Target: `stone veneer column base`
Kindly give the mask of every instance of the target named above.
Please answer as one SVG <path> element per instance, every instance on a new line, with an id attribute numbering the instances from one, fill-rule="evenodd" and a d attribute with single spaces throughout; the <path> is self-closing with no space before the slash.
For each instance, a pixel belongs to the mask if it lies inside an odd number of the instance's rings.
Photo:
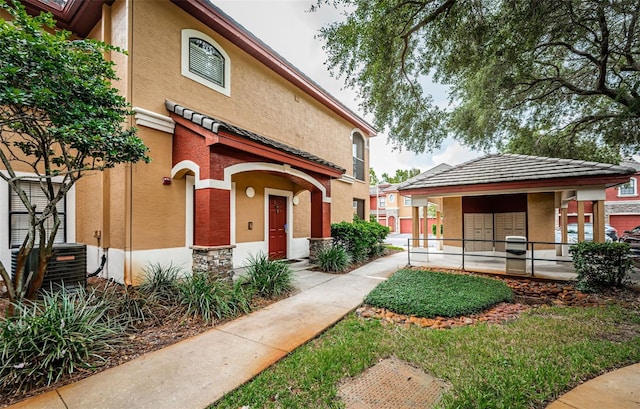
<path id="1" fill-rule="evenodd" d="M 316 264 L 318 261 L 317 255 L 318 251 L 325 247 L 333 245 L 333 237 L 327 238 L 308 238 L 309 242 L 309 264 Z"/>
<path id="2" fill-rule="evenodd" d="M 192 246 L 193 253 L 192 255 L 193 263 L 192 268 L 194 273 L 206 272 L 211 278 L 226 278 L 231 279 L 233 275 L 233 249 L 235 245 L 227 246 Z"/>

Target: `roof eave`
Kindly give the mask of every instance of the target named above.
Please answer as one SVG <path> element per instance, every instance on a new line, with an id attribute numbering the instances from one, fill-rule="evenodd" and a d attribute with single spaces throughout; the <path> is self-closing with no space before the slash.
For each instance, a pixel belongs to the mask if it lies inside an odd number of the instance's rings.
<path id="1" fill-rule="evenodd" d="M 448 195 L 456 194 L 462 196 L 468 193 L 476 195 L 482 192 L 488 192 L 503 191 L 507 192 L 518 191 L 525 191 L 529 189 L 538 191 L 542 188 L 549 188 L 550 191 L 560 188 L 564 188 L 570 186 L 590 186 L 603 185 L 606 187 L 614 186 L 628 182 L 631 174 L 624 174 L 622 175 L 607 175 L 569 178 L 541 179 L 529 181 L 518 181 L 494 183 L 456 185 L 412 188 L 408 187 L 399 189 L 400 194 L 407 195 L 425 195 L 429 196 Z"/>
<path id="2" fill-rule="evenodd" d="M 50 4 L 43 3 L 38 0 L 21 0 L 29 14 L 36 15 L 43 11 L 52 13 L 56 20 L 57 27 L 67 30 L 83 38 L 87 36 L 99 21 L 102 15 L 102 4 L 112 5 L 115 0 L 93 0 L 89 1 L 75 0 L 68 0 L 67 4 L 62 9 Z"/>
<path id="3" fill-rule="evenodd" d="M 334 178 L 341 178 L 347 170 L 312 154 L 234 126 L 184 107 L 166 99 L 165 105 L 172 119 L 178 124 L 205 138 L 208 146 L 219 144 L 247 152 L 273 160 L 318 173 Z"/>

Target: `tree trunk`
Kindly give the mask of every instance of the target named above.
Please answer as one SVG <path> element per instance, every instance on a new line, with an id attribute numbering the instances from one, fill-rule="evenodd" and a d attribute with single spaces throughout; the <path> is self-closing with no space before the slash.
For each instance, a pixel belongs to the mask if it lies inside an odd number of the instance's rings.
<path id="1" fill-rule="evenodd" d="M 14 287 L 9 274 L 1 261 L 0 262 L 0 274 L 6 287 L 10 304 L 8 310 L 9 316 L 13 316 L 15 312 L 15 308 L 14 305 L 16 297 L 15 292 L 15 287 Z"/>
<path id="2" fill-rule="evenodd" d="M 24 295 L 25 290 L 24 286 L 25 282 L 25 275 L 28 275 L 29 272 L 25 271 L 26 261 L 32 249 L 28 247 L 21 247 L 17 253 L 16 262 L 16 268 L 14 274 L 13 281 L 13 285 L 15 296 L 15 301 L 20 302 Z"/>
<path id="3" fill-rule="evenodd" d="M 51 257 L 53 252 L 51 248 L 45 247 L 39 248 L 38 261 L 38 267 L 28 287 L 26 297 L 31 300 L 36 300 L 38 290 L 41 288 L 49 261 Z"/>

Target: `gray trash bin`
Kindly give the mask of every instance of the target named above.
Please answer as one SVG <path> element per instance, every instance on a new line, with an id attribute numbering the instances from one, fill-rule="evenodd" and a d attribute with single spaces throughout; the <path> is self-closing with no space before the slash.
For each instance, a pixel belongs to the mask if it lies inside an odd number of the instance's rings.
<path id="1" fill-rule="evenodd" d="M 523 236 L 506 236 L 505 240 L 506 264 L 506 272 L 512 274 L 526 274 L 526 262 L 527 238 Z"/>

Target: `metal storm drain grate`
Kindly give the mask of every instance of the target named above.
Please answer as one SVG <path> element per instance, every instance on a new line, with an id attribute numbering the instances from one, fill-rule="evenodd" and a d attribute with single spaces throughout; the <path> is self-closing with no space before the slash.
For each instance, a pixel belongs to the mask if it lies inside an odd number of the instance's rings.
<path id="1" fill-rule="evenodd" d="M 347 409 L 374 409 L 432 408 L 439 402 L 442 394 L 448 387 L 445 383 L 405 363 L 394 358 L 388 358 L 371 367 L 355 378 L 350 379 L 340 385 L 338 394 L 345 404 Z"/>

